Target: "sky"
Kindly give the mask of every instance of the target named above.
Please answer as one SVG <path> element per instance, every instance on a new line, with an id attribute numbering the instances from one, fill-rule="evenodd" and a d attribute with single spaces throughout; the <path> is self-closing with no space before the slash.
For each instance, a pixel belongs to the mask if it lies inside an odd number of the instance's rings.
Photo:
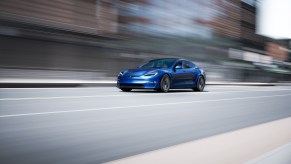
<path id="1" fill-rule="evenodd" d="M 291 39 L 291 0 L 259 0 L 257 4 L 258 9 L 257 22 L 257 33 L 274 39 Z"/>

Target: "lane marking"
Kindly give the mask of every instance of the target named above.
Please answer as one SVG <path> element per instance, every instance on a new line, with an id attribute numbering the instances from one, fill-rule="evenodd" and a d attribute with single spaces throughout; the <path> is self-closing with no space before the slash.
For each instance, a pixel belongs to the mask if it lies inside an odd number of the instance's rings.
<path id="1" fill-rule="evenodd" d="M 227 93 L 234 93 L 253 92 L 259 92 L 278 91 L 290 91 L 291 89 L 275 89 L 273 90 L 257 90 L 231 91 L 227 91 L 209 92 L 187 92 L 189 91 L 178 93 L 173 92 L 167 93 L 154 93 L 140 94 L 132 93 L 116 95 L 101 95 L 83 96 L 65 96 L 47 97 L 36 97 L 10 98 L 0 98 L 0 101 L 10 101 L 27 100 L 41 100 L 60 99 L 68 99 L 87 98 L 97 98 L 116 97 L 120 97 L 129 96 L 127 97 L 136 96 L 152 96 L 171 95 L 190 94 L 208 94 Z"/>
<path id="2" fill-rule="evenodd" d="M 83 89 L 81 90 L 85 89 L 83 90 L 91 89 L 89 90 L 96 89 L 104 89 L 113 88 L 111 87 L 99 87 L 95 86 L 97 87 L 77 87 L 73 88 L 67 87 L 62 88 L 60 87 L 42 88 L 0 88 L 0 90 L 64 90 L 62 89 L 66 90 L 70 90 L 68 89 L 74 90 L 78 89 L 76 90 Z M 116 90 L 118 89 L 117 87 Z"/>
<path id="3" fill-rule="evenodd" d="M 69 110 L 71 111 L 66 110 L 60 111 L 47 112 L 35 113 L 28 113 L 16 114 L 4 115 L 0 115 L 0 118 L 16 117 L 25 116 L 43 115 L 56 114 L 67 113 L 84 112 L 95 111 L 104 110 L 115 109 L 134 108 L 148 107 L 159 106 L 173 105 L 186 104 L 196 103 L 215 102 L 222 101 L 241 100 L 252 99 L 267 98 L 278 97 L 291 96 L 291 94 L 285 94 L 281 95 L 276 95 L 264 96 L 252 97 L 234 98 L 225 99 L 207 100 L 192 101 L 182 102 L 172 103 L 154 104 L 142 105 L 128 106 L 110 107 L 101 108 L 91 109 Z"/>

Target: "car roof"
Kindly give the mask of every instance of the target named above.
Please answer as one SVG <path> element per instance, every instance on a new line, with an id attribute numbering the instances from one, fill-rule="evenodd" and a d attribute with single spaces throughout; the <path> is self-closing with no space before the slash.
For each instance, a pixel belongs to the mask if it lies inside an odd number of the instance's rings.
<path id="1" fill-rule="evenodd" d="M 151 59 L 154 60 L 159 60 L 168 59 L 181 60 L 185 60 L 187 59 L 177 58 L 157 58 L 155 59 Z"/>

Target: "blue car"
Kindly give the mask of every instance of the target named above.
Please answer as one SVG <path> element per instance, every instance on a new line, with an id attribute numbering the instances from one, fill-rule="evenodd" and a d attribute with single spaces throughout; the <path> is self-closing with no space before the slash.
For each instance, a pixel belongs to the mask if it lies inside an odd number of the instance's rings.
<path id="1" fill-rule="evenodd" d="M 190 61 L 184 59 L 170 58 L 166 58 L 164 59 L 159 59 L 151 60 L 135 69 L 131 69 L 125 70 L 119 73 L 117 80 L 117 87 L 121 89 L 122 91 L 127 92 L 131 91 L 133 89 L 153 89 L 162 92 L 167 92 L 171 89 L 192 89 L 195 91 L 203 91 L 205 86 L 206 78 L 205 72 Z"/>

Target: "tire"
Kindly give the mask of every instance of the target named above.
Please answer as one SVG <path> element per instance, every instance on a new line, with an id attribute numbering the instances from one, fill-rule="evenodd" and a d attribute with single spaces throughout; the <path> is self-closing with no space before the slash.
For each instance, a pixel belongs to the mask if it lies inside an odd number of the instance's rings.
<path id="1" fill-rule="evenodd" d="M 128 88 L 119 88 L 124 92 L 129 92 L 133 89 Z"/>
<path id="2" fill-rule="evenodd" d="M 202 92 L 204 89 L 205 85 L 205 81 L 204 77 L 200 76 L 197 82 L 197 86 L 194 88 L 192 89 L 195 91 L 197 91 Z"/>
<path id="3" fill-rule="evenodd" d="M 170 77 L 169 76 L 165 74 L 161 79 L 160 84 L 160 89 L 159 87 L 158 91 L 163 92 L 168 92 L 170 89 L 171 82 L 170 81 Z"/>

